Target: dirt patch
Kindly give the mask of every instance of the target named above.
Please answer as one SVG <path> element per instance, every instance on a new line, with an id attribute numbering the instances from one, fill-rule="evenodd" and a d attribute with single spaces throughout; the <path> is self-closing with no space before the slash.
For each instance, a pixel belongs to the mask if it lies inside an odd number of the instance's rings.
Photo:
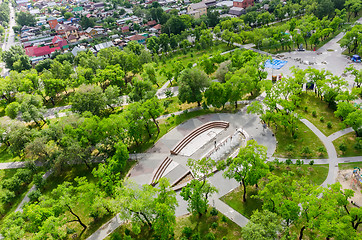
<path id="1" fill-rule="evenodd" d="M 353 169 L 349 169 L 347 170 L 340 170 L 338 173 L 337 181 L 341 183 L 343 189 L 350 189 L 354 190 L 355 194 L 353 195 L 355 196 L 350 199 L 352 201 L 359 206 L 362 206 L 362 196 L 361 189 L 362 191 L 361 185 L 358 184 L 357 181 L 354 181 L 355 178 L 353 176 Z"/>

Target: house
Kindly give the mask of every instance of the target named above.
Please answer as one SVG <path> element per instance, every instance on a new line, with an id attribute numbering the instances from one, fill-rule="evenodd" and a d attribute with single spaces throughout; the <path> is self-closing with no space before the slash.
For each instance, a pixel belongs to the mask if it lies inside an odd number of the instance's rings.
<path id="1" fill-rule="evenodd" d="M 158 23 L 154 20 L 150 21 L 148 21 L 147 24 L 148 27 L 152 27 L 156 25 Z"/>
<path id="2" fill-rule="evenodd" d="M 88 50 L 84 47 L 82 45 L 81 47 L 75 46 L 72 50 L 71 52 L 75 58 L 77 56 L 79 52 L 86 51 Z"/>
<path id="3" fill-rule="evenodd" d="M 127 38 L 131 41 L 136 41 L 141 44 L 145 43 L 146 39 L 146 37 L 141 35 L 135 34 L 137 35 L 134 35 Z"/>
<path id="4" fill-rule="evenodd" d="M 156 33 L 160 31 L 161 30 L 161 26 L 162 25 L 158 24 L 149 29 L 149 32 Z"/>
<path id="5" fill-rule="evenodd" d="M 40 10 L 38 9 L 31 9 L 29 12 L 30 14 L 34 16 L 35 15 L 40 14 Z"/>
<path id="6" fill-rule="evenodd" d="M 70 42 L 75 42 L 75 39 L 79 39 L 79 35 L 78 28 L 74 26 L 62 24 L 58 24 L 55 28 L 55 32 L 56 31 L 58 35 L 65 35 L 66 39 L 68 39 L 68 41 L 73 40 Z M 72 39 L 69 39 L 70 38 Z"/>
<path id="7" fill-rule="evenodd" d="M 255 5 L 254 4 L 254 0 L 234 0 L 233 2 L 233 6 L 235 7 L 242 8 L 246 9 L 247 7 Z"/>
<path id="8" fill-rule="evenodd" d="M 52 43 L 54 47 L 60 47 L 62 48 L 68 44 L 67 41 L 59 36 L 54 36 L 53 40 L 52 38 Z"/>
<path id="9" fill-rule="evenodd" d="M 103 29 L 105 28 L 99 27 L 93 27 L 95 28 L 88 27 L 85 31 L 85 32 L 89 37 L 93 37 L 101 35 L 103 35 L 105 30 Z"/>
<path id="10" fill-rule="evenodd" d="M 204 2 L 207 7 L 208 8 L 216 5 L 217 4 L 216 0 L 204 0 Z"/>
<path id="11" fill-rule="evenodd" d="M 58 24 L 58 20 L 57 19 L 53 17 L 49 17 L 47 20 L 48 23 L 51 29 L 55 29 L 55 28 Z"/>
<path id="12" fill-rule="evenodd" d="M 199 17 L 207 13 L 207 7 L 205 3 L 204 2 L 200 2 L 198 3 L 194 3 L 189 5 L 187 9 L 187 13 L 191 16 L 195 18 L 201 18 Z"/>
<path id="13" fill-rule="evenodd" d="M 240 16 L 246 12 L 244 8 L 236 7 L 232 7 L 231 9 L 230 7 L 229 13 L 230 15 L 234 15 L 239 17 Z"/>
<path id="14" fill-rule="evenodd" d="M 29 2 L 29 0 L 17 0 L 16 2 L 17 6 L 27 6 Z"/>
<path id="15" fill-rule="evenodd" d="M 95 45 L 95 48 L 98 53 L 101 49 L 112 47 L 114 47 L 114 43 L 113 45 L 112 41 L 108 41 L 110 42 L 107 42 Z"/>
<path id="16" fill-rule="evenodd" d="M 122 33 L 130 32 L 129 31 L 129 26 L 125 26 L 121 28 Z"/>
<path id="17" fill-rule="evenodd" d="M 59 47 L 50 48 L 49 46 L 37 47 L 39 46 L 31 46 L 33 47 L 29 47 L 25 48 L 25 54 L 29 56 L 30 57 L 43 57 L 47 58 L 50 57 L 50 54 L 57 50 L 59 51 L 62 49 Z"/>
<path id="18" fill-rule="evenodd" d="M 95 9 L 96 8 L 104 8 L 104 2 L 99 2 L 97 3 L 96 3 L 93 5 Z"/>

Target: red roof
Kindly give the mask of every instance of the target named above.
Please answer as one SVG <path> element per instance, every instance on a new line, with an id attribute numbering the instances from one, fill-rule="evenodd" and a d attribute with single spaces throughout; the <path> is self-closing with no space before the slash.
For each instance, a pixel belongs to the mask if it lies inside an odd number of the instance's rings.
<path id="1" fill-rule="evenodd" d="M 134 35 L 128 38 L 130 39 L 128 40 L 135 41 L 146 39 L 147 38 L 141 35 Z"/>
<path id="2" fill-rule="evenodd" d="M 153 27 L 153 28 L 157 30 L 160 30 L 161 29 L 161 25 L 159 24 L 158 24 Z"/>
<path id="3" fill-rule="evenodd" d="M 35 46 L 30 47 L 26 48 L 25 49 L 25 53 L 30 57 L 37 57 L 46 55 L 50 54 L 55 51 L 62 49 L 59 47 L 51 48 L 48 46 L 39 47 Z"/>
<path id="4" fill-rule="evenodd" d="M 129 30 L 129 26 L 125 26 L 120 29 L 122 30 Z"/>
<path id="5" fill-rule="evenodd" d="M 150 21 L 146 24 L 149 26 L 153 26 L 157 24 L 158 23 L 154 20 Z"/>
<path id="6" fill-rule="evenodd" d="M 63 40 L 64 39 L 59 36 L 54 36 L 54 39 L 53 37 L 52 42 L 53 44 L 63 41 Z"/>

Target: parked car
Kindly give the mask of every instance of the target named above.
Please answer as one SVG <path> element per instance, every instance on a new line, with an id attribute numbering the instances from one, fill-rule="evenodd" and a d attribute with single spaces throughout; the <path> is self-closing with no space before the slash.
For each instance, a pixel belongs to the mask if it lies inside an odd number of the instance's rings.
<path id="1" fill-rule="evenodd" d="M 361 61 L 361 57 L 358 55 L 353 55 L 351 59 L 354 63 L 355 62 L 360 63 Z"/>

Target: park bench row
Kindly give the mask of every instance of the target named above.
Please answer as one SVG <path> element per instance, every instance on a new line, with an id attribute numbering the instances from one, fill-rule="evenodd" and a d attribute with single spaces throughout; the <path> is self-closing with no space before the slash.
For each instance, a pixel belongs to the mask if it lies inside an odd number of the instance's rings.
<path id="1" fill-rule="evenodd" d="M 206 123 L 195 129 L 191 132 L 179 142 L 177 144 L 171 151 L 170 149 L 171 154 L 176 155 L 178 155 L 183 148 L 188 144 L 196 137 L 206 131 L 213 128 L 228 128 L 229 126 L 229 122 L 223 121 L 213 121 Z"/>
<path id="2" fill-rule="evenodd" d="M 152 185 L 154 186 L 157 182 L 163 175 L 168 166 L 170 165 L 173 160 L 169 157 L 166 157 L 161 163 L 154 173 L 153 174 L 152 181 L 151 179 L 150 185 Z"/>

